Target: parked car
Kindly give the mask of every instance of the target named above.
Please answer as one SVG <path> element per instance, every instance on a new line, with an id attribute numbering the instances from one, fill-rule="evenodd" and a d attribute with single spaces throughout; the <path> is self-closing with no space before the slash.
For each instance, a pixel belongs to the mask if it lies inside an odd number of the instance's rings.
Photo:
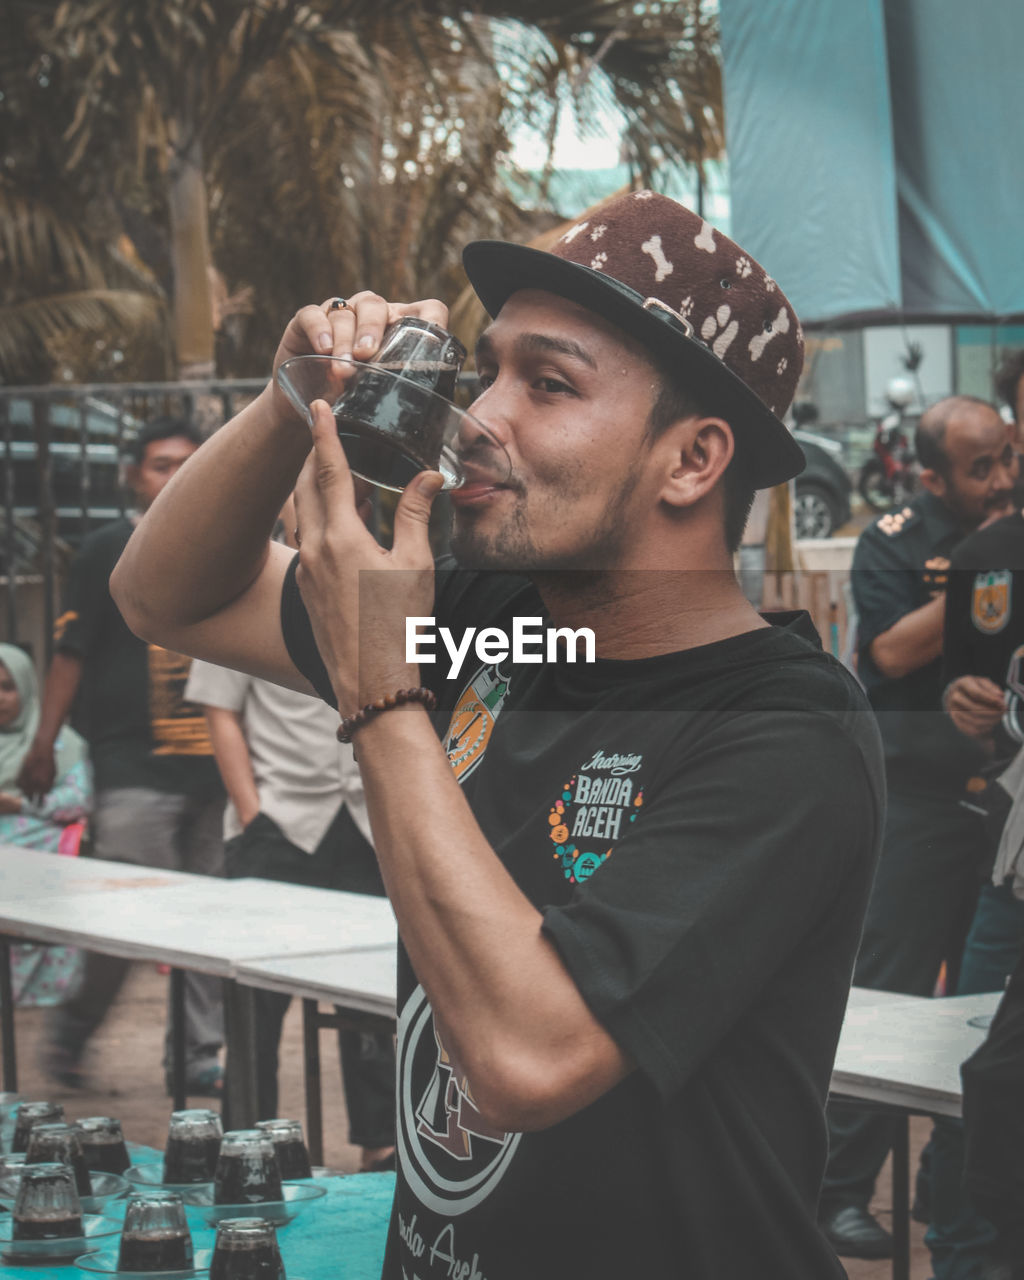
<path id="1" fill-rule="evenodd" d="M 793 433 L 806 458 L 806 468 L 795 480 L 794 520 L 796 538 L 828 538 L 850 519 L 852 483 L 843 465 L 843 447 L 838 441 L 798 428 Z"/>

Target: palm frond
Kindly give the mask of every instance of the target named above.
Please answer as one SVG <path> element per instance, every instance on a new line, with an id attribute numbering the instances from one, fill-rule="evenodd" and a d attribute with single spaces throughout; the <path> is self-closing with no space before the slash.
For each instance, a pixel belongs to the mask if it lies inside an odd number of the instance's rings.
<path id="1" fill-rule="evenodd" d="M 109 332 L 119 330 L 125 333 L 150 332 L 155 336 L 163 320 L 161 302 L 151 294 L 117 290 L 96 289 L 37 297 L 0 306 L 0 380 L 17 383 L 24 369 L 38 365 L 38 349 L 73 331 Z"/>

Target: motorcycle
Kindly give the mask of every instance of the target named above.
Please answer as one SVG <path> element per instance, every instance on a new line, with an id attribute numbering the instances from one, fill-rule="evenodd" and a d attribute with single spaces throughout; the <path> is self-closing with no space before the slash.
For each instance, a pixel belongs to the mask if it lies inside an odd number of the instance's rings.
<path id="1" fill-rule="evenodd" d="M 867 505 L 875 511 L 883 511 L 906 502 L 915 492 L 917 481 L 916 461 L 908 429 L 904 425 L 904 410 L 913 397 L 913 387 L 908 380 L 894 379 L 886 394 L 893 411 L 876 422 L 872 453 L 861 469 L 858 479 L 858 490 Z"/>

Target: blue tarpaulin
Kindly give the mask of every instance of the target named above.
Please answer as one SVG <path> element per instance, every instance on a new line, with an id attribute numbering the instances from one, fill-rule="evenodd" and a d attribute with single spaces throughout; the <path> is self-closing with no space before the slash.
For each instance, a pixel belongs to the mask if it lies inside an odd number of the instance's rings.
<path id="1" fill-rule="evenodd" d="M 731 179 L 732 233 L 778 279 L 805 323 L 905 320 L 999 320 L 1024 317 L 1024 256 L 1018 247 L 1024 206 L 1024 140 L 1018 101 L 1020 51 L 1024 46 L 1024 2 L 1010 0 L 813 0 L 719 0 Z"/>

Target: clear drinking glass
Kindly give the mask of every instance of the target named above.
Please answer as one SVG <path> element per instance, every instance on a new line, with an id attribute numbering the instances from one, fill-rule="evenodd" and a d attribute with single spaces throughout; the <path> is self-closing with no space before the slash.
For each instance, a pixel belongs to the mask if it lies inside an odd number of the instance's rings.
<path id="1" fill-rule="evenodd" d="M 276 374 L 277 382 L 295 408 L 311 422 L 310 404 L 322 398 L 331 408 L 351 471 L 382 488 L 400 491 L 420 470 L 438 470 L 448 490 L 473 482 L 501 483 L 511 475 L 511 463 L 504 448 L 485 425 L 450 402 L 466 350 L 455 337 L 439 326 L 415 317 L 405 317 L 387 328 L 374 362 L 358 362 L 348 357 L 298 356 L 282 363 Z"/>
<path id="2" fill-rule="evenodd" d="M 174 1192 L 158 1195 L 133 1196 L 127 1203 L 120 1245 L 118 1269 L 125 1272 L 183 1271 L 193 1266 L 193 1245 L 181 1196 Z"/>
<path id="3" fill-rule="evenodd" d="M 312 1177 L 312 1169 L 309 1153 L 304 1140 L 302 1126 L 299 1121 L 282 1118 L 276 1118 L 257 1122 L 255 1128 L 270 1135 L 274 1144 L 282 1180 L 300 1179 Z"/>
<path id="4" fill-rule="evenodd" d="M 210 1280 L 285 1280 L 285 1271 L 278 1246 L 274 1224 L 262 1218 L 223 1219 L 217 1226 L 215 1242 L 210 1269 Z"/>
<path id="5" fill-rule="evenodd" d="M 65 1113 L 62 1105 L 47 1101 L 21 1103 L 17 1110 L 15 1128 L 11 1148 L 12 1152 L 23 1152 L 27 1150 L 29 1134 L 34 1124 L 64 1122 Z"/>
<path id="6" fill-rule="evenodd" d="M 52 1162 L 26 1166 L 21 1175 L 19 1187 L 12 1214 L 12 1241 L 41 1241 L 80 1237 L 83 1233 L 82 1209 L 72 1169 L 66 1164 Z"/>
<path id="7" fill-rule="evenodd" d="M 87 1166 L 91 1171 L 121 1175 L 131 1164 L 120 1121 L 112 1117 L 93 1116 L 80 1119 L 76 1122 L 82 1136 L 82 1145 Z"/>
<path id="8" fill-rule="evenodd" d="M 91 1180 L 82 1145 L 81 1133 L 77 1125 L 62 1123 L 42 1123 L 36 1122 L 30 1132 L 25 1159 L 26 1165 L 55 1162 L 62 1162 L 72 1168 L 75 1176 L 76 1188 L 80 1196 L 91 1195 Z"/>
<path id="9" fill-rule="evenodd" d="M 271 1201 L 280 1202 L 283 1198 L 282 1181 L 274 1144 L 269 1135 L 258 1129 L 230 1131 L 224 1134 L 214 1176 L 214 1203 L 220 1205 L 245 1205 Z"/>
<path id="10" fill-rule="evenodd" d="M 220 1117 L 215 1111 L 204 1109 L 191 1109 L 173 1112 L 170 1119 L 167 1146 L 165 1151 L 163 1180 L 165 1184 L 181 1185 L 211 1181 L 215 1171 L 223 1133 Z"/>

